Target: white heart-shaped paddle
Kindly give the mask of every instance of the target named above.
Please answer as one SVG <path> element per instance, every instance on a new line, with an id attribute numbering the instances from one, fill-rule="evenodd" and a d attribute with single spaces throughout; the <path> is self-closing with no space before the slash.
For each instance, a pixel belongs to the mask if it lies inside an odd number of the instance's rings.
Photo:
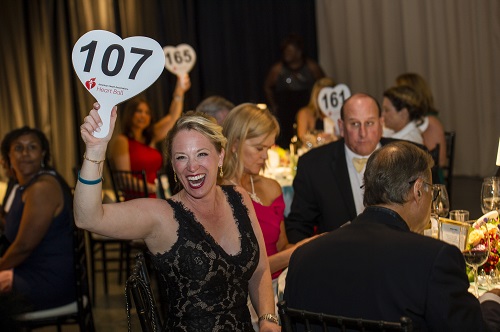
<path id="1" fill-rule="evenodd" d="M 110 124 L 110 117 L 112 109 L 117 104 L 133 97 L 143 91 L 156 81 L 162 72 L 165 64 L 165 59 L 161 45 L 153 39 L 141 36 L 136 36 L 123 39 L 113 33 L 103 30 L 94 30 L 86 33 L 78 39 L 74 46 L 72 53 L 72 60 L 74 69 L 82 83 L 100 104 L 99 114 L 103 123 L 100 132 L 94 132 L 93 136 L 101 138 L 108 135 Z"/>
<path id="2" fill-rule="evenodd" d="M 342 106 L 346 99 L 350 97 L 351 93 L 349 87 L 344 84 L 339 84 L 334 87 L 326 87 L 322 89 L 318 95 L 317 102 L 321 111 L 328 117 L 334 121 L 335 127 L 335 135 L 340 137 L 340 130 L 338 126 L 338 119 L 340 119 L 340 111 Z"/>
<path id="3" fill-rule="evenodd" d="M 193 67 L 196 61 L 196 53 L 190 45 L 186 44 L 180 44 L 177 46 L 165 46 L 163 49 L 165 57 L 165 66 L 167 70 L 174 74 L 178 76 L 189 73 Z"/>

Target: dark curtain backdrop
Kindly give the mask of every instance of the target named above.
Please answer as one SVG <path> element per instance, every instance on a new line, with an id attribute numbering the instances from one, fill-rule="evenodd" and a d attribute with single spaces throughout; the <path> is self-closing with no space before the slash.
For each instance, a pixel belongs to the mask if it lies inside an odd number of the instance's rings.
<path id="1" fill-rule="evenodd" d="M 279 43 L 291 31 L 303 35 L 306 41 L 306 51 L 312 58 L 317 59 L 315 2 L 311 0 L 248 0 L 243 1 L 221 0 L 98 0 L 9 0 L 2 3 L 0 41 L 0 137 L 15 128 L 25 125 L 41 128 L 48 137 L 51 143 L 54 164 L 70 183 L 74 182 L 72 168 L 80 164 L 83 151 L 78 128 L 94 101 L 74 73 L 71 61 L 72 47 L 79 37 L 88 31 L 98 29 L 108 30 L 124 38 L 137 35 L 143 35 L 157 40 L 162 46 L 189 43 L 197 53 L 197 62 L 191 73 L 192 88 L 186 95 L 185 110 L 194 109 L 203 98 L 215 94 L 222 95 L 235 103 L 264 101 L 263 82 L 268 69 L 279 57 Z M 157 81 L 145 93 L 152 105 L 155 117 L 159 117 L 167 113 L 176 78 L 165 70 Z"/>

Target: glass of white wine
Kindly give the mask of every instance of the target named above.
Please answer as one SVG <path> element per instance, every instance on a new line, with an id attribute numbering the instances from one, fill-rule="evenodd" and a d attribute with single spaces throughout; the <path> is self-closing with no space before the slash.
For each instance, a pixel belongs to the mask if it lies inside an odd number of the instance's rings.
<path id="1" fill-rule="evenodd" d="M 481 207 L 483 214 L 485 214 L 491 211 L 500 209 L 500 177 L 488 177 L 483 180 L 481 191 Z"/>
<path id="2" fill-rule="evenodd" d="M 438 216 L 443 218 L 447 216 L 449 212 L 450 206 L 448 194 L 445 185 L 441 184 L 433 184 L 433 198 L 431 212 L 437 214 Z"/>

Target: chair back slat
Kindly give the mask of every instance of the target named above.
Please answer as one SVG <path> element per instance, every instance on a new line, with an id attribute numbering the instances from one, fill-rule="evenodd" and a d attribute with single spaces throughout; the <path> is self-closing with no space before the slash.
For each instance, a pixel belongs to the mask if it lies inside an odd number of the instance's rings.
<path id="1" fill-rule="evenodd" d="M 75 227 L 73 241 L 74 239 L 74 257 L 76 285 L 78 313 L 80 317 L 79 321 L 80 331 L 95 331 L 89 287 L 87 266 L 86 243 L 84 231 Z"/>
<path id="2" fill-rule="evenodd" d="M 128 279 L 126 285 L 127 314 L 129 331 L 131 330 L 130 315 L 130 310 L 131 306 L 130 295 L 131 294 L 135 304 L 136 310 L 141 326 L 143 332 L 154 332 L 162 330 L 161 320 L 154 296 L 152 290 L 149 276 L 142 251 L 136 255 L 136 261 L 131 275 Z"/>
<path id="3" fill-rule="evenodd" d="M 112 184 L 116 199 L 117 202 L 127 201 L 132 199 L 148 197 L 149 195 L 147 187 L 147 183 L 145 170 L 137 171 L 128 171 L 118 170 L 114 169 L 107 160 L 107 164 L 112 180 Z"/>
<path id="4" fill-rule="evenodd" d="M 165 170 L 160 170 L 157 172 L 158 186 L 158 191 L 159 195 L 158 198 L 163 199 L 167 199 L 171 197 L 171 192 L 168 180 L 168 176 Z"/>
<path id="5" fill-rule="evenodd" d="M 282 332 L 288 332 L 297 331 L 298 326 L 305 327 L 304 331 L 313 331 L 313 327 L 317 326 L 317 329 L 321 328 L 325 332 L 332 328 L 340 329 L 342 331 L 350 330 L 361 331 L 402 331 L 409 332 L 413 331 L 412 322 L 410 318 L 405 316 L 401 317 L 399 322 L 392 322 L 380 320 L 372 320 L 360 318 L 354 318 L 329 314 L 313 312 L 305 310 L 289 308 L 284 300 L 278 303 L 278 310 L 282 325 Z"/>
<path id="6" fill-rule="evenodd" d="M 452 189 L 452 181 L 454 164 L 455 146 L 455 142 L 456 136 L 455 132 L 451 131 L 452 132 L 445 132 L 446 148 L 446 164 L 443 168 L 446 188 L 451 201 Z"/>
<path id="7" fill-rule="evenodd" d="M 74 268 L 75 287 L 76 299 L 76 312 L 64 313 L 55 313 L 51 314 L 45 313 L 51 310 L 43 310 L 22 314 L 17 318 L 19 327 L 25 330 L 29 330 L 50 326 L 57 326 L 57 330 L 61 332 L 61 325 L 78 324 L 80 332 L 94 332 L 95 328 L 88 285 L 87 264 L 84 231 L 75 227 L 73 230 L 73 246 Z"/>

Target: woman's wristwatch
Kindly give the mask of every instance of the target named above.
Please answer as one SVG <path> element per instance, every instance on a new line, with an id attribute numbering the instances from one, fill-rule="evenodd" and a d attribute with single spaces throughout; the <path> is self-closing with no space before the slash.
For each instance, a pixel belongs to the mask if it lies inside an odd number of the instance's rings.
<path id="1" fill-rule="evenodd" d="M 258 321 L 259 323 L 264 320 L 277 324 L 279 324 L 279 321 L 277 315 L 269 313 L 268 313 L 259 317 Z"/>

